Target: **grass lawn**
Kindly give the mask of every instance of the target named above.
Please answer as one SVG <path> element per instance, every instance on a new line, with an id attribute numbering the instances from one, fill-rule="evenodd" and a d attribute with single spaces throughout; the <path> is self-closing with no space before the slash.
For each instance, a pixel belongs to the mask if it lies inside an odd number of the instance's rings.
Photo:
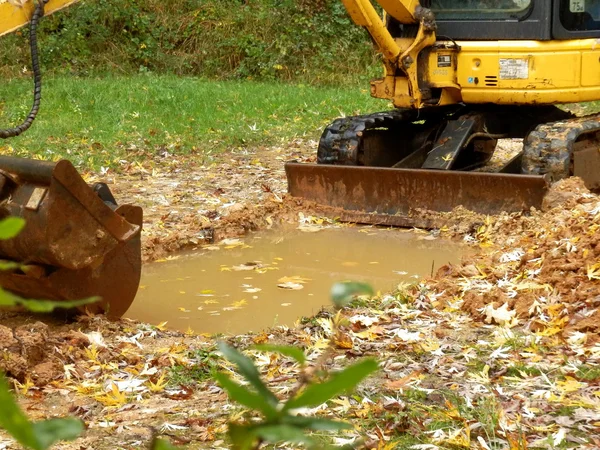
<path id="1" fill-rule="evenodd" d="M 245 81 L 209 81 L 197 78 L 162 75 L 141 74 L 126 77 L 84 78 L 65 77 L 49 78 L 44 81 L 42 105 L 39 116 L 30 130 L 19 137 L 0 142 L 0 154 L 51 159 L 67 158 L 80 168 L 116 167 L 119 160 L 132 160 L 145 158 L 149 152 L 187 153 L 192 151 L 204 158 L 227 149 L 283 143 L 297 137 L 318 139 L 323 128 L 335 118 L 344 115 L 362 114 L 389 109 L 391 104 L 370 97 L 367 86 L 324 87 Z M 0 127 L 8 127 L 20 123 L 28 112 L 31 104 L 31 80 L 15 79 L 0 85 Z M 597 102 L 571 106 L 580 113 L 588 113 L 600 109 Z"/>
<path id="2" fill-rule="evenodd" d="M 338 116 L 372 112 L 389 109 L 390 105 L 384 101 L 371 99 L 367 86 L 353 86 L 337 88 L 243 81 L 221 82 L 186 77 L 145 75 L 129 77 L 85 78 L 49 78 L 44 81 L 42 105 L 39 116 L 30 130 L 19 137 L 0 142 L 0 153 L 49 159 L 68 158 L 78 166 L 97 169 L 103 166 L 114 166 L 121 159 L 131 160 L 152 151 L 166 150 L 175 153 L 194 151 L 206 156 L 231 148 L 261 145 L 272 145 L 298 137 L 317 139 L 323 127 Z M 31 104 L 31 81 L 23 79 L 7 81 L 0 86 L 0 127 L 14 126 L 26 116 Z"/>

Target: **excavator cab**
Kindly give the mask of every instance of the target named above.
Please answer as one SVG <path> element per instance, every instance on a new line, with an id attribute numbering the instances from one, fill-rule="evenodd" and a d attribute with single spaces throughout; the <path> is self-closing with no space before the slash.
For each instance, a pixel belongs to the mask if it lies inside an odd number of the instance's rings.
<path id="1" fill-rule="evenodd" d="M 358 213 L 349 214 L 349 220 L 411 226 L 429 226 L 427 219 L 420 220 L 417 208 L 445 212 L 459 206 L 481 213 L 526 212 L 532 207 L 539 208 L 549 185 L 553 182 L 573 175 L 582 177 L 589 189 L 600 189 L 600 114 L 577 117 L 554 105 L 600 100 L 600 0 L 378 0 L 385 13 L 381 18 L 369 0 L 342 0 L 354 23 L 366 28 L 382 55 L 384 75 L 371 81 L 371 96 L 392 102 L 395 110 L 337 119 L 324 130 L 319 143 L 316 165 L 288 163 L 286 169 L 290 194 Z M 523 139 L 523 150 L 492 169 L 489 163 L 494 154 L 498 139 Z"/>

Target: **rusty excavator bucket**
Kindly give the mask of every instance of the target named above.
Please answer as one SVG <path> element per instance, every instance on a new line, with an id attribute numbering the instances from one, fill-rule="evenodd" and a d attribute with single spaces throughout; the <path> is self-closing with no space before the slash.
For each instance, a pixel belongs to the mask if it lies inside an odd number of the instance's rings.
<path id="1" fill-rule="evenodd" d="M 101 301 L 83 307 L 92 312 L 103 312 L 112 317 L 121 317 L 135 298 L 141 274 L 141 246 L 142 208 L 129 205 L 117 205 L 107 186 L 101 183 L 89 187 L 69 161 L 49 162 L 0 156 L 0 217 L 15 216 L 25 219 L 25 227 L 17 237 L 0 242 L 0 258 L 17 262 L 23 265 L 19 270 L 0 272 L 0 287 L 26 298 L 60 300 L 75 300 L 95 296 L 101 297 Z"/>

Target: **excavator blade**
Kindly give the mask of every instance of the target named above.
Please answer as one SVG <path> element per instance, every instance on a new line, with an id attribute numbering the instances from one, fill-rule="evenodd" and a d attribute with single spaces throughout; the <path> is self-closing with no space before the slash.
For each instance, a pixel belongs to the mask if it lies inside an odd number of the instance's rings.
<path id="1" fill-rule="evenodd" d="M 20 263 L 21 267 L 15 270 L 0 272 L 0 286 L 26 298 L 58 300 L 75 300 L 95 296 L 101 297 L 101 301 L 84 307 L 91 312 L 103 312 L 112 317 L 120 317 L 128 308 L 136 295 L 141 273 L 141 246 L 142 208 L 129 205 L 117 205 L 106 185 L 99 185 L 95 189 L 87 185 L 70 162 L 63 160 L 56 163 L 0 156 L 0 217 L 15 216 L 25 219 L 25 228 L 14 238 L 0 242 L 0 258 Z"/>
<path id="2" fill-rule="evenodd" d="M 431 228 L 441 226 L 440 219 L 433 219 L 416 211 L 423 210 L 438 212 L 448 212 L 459 206 L 478 213 L 493 215 L 502 212 L 523 212 L 533 207 L 539 209 L 549 186 L 545 176 L 478 172 L 388 168 L 315 164 L 304 164 L 289 162 L 285 166 L 288 183 L 288 192 L 295 197 L 300 197 L 321 204 L 344 209 L 339 218 L 344 221 L 397 226 Z"/>

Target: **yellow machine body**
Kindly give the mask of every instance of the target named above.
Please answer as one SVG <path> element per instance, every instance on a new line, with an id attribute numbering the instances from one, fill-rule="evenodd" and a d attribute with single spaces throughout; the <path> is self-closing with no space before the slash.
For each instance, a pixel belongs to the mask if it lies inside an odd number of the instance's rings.
<path id="1" fill-rule="evenodd" d="M 396 110 L 336 119 L 324 131 L 319 142 L 316 165 L 286 164 L 290 194 L 348 210 L 359 211 L 357 221 L 411 226 L 428 224 L 415 220 L 419 208 L 448 212 L 459 205 L 488 215 L 504 211 L 527 212 L 532 207 L 539 207 L 550 182 L 575 175 L 581 177 L 590 189 L 600 189 L 600 114 L 577 117 L 552 105 L 600 100 L 600 0 L 571 1 L 553 0 L 376 0 L 385 14 L 380 15 L 370 0 L 341 0 L 355 24 L 366 28 L 382 56 L 384 72 L 382 77 L 371 81 L 371 96 L 390 101 Z M 489 175 L 486 165 L 491 160 L 498 138 L 523 138 L 523 150 Z"/>
<path id="2" fill-rule="evenodd" d="M 443 90 L 439 105 L 461 102 L 472 104 L 490 103 L 499 104 L 555 104 L 594 101 L 600 99 L 600 44 L 597 39 L 580 39 L 567 41 L 457 41 L 460 52 L 450 49 L 431 49 L 425 63 L 416 69 L 420 86 L 439 88 Z M 389 76 L 371 83 L 373 96 L 393 101 L 395 107 L 412 107 L 414 103 L 407 77 Z M 450 61 L 451 67 L 438 67 L 438 61 Z"/>
<path id="3" fill-rule="evenodd" d="M 452 45 L 440 46 L 434 29 L 429 29 L 423 19 L 416 38 L 394 38 L 387 29 L 384 19 L 379 18 L 375 9 L 369 0 L 342 0 L 355 23 L 367 29 L 384 56 L 385 76 L 371 83 L 371 92 L 374 97 L 391 100 L 397 108 L 419 108 L 424 106 L 419 90 L 423 88 L 442 88 L 439 106 L 462 102 L 470 104 L 492 103 L 497 104 L 553 104 L 600 100 L 600 40 L 596 38 L 542 41 L 526 40 L 486 40 L 452 41 Z M 405 24 L 419 22 L 418 0 L 378 0 L 388 15 Z M 407 57 L 411 63 L 406 64 Z M 403 72 L 398 74 L 397 68 Z"/>

